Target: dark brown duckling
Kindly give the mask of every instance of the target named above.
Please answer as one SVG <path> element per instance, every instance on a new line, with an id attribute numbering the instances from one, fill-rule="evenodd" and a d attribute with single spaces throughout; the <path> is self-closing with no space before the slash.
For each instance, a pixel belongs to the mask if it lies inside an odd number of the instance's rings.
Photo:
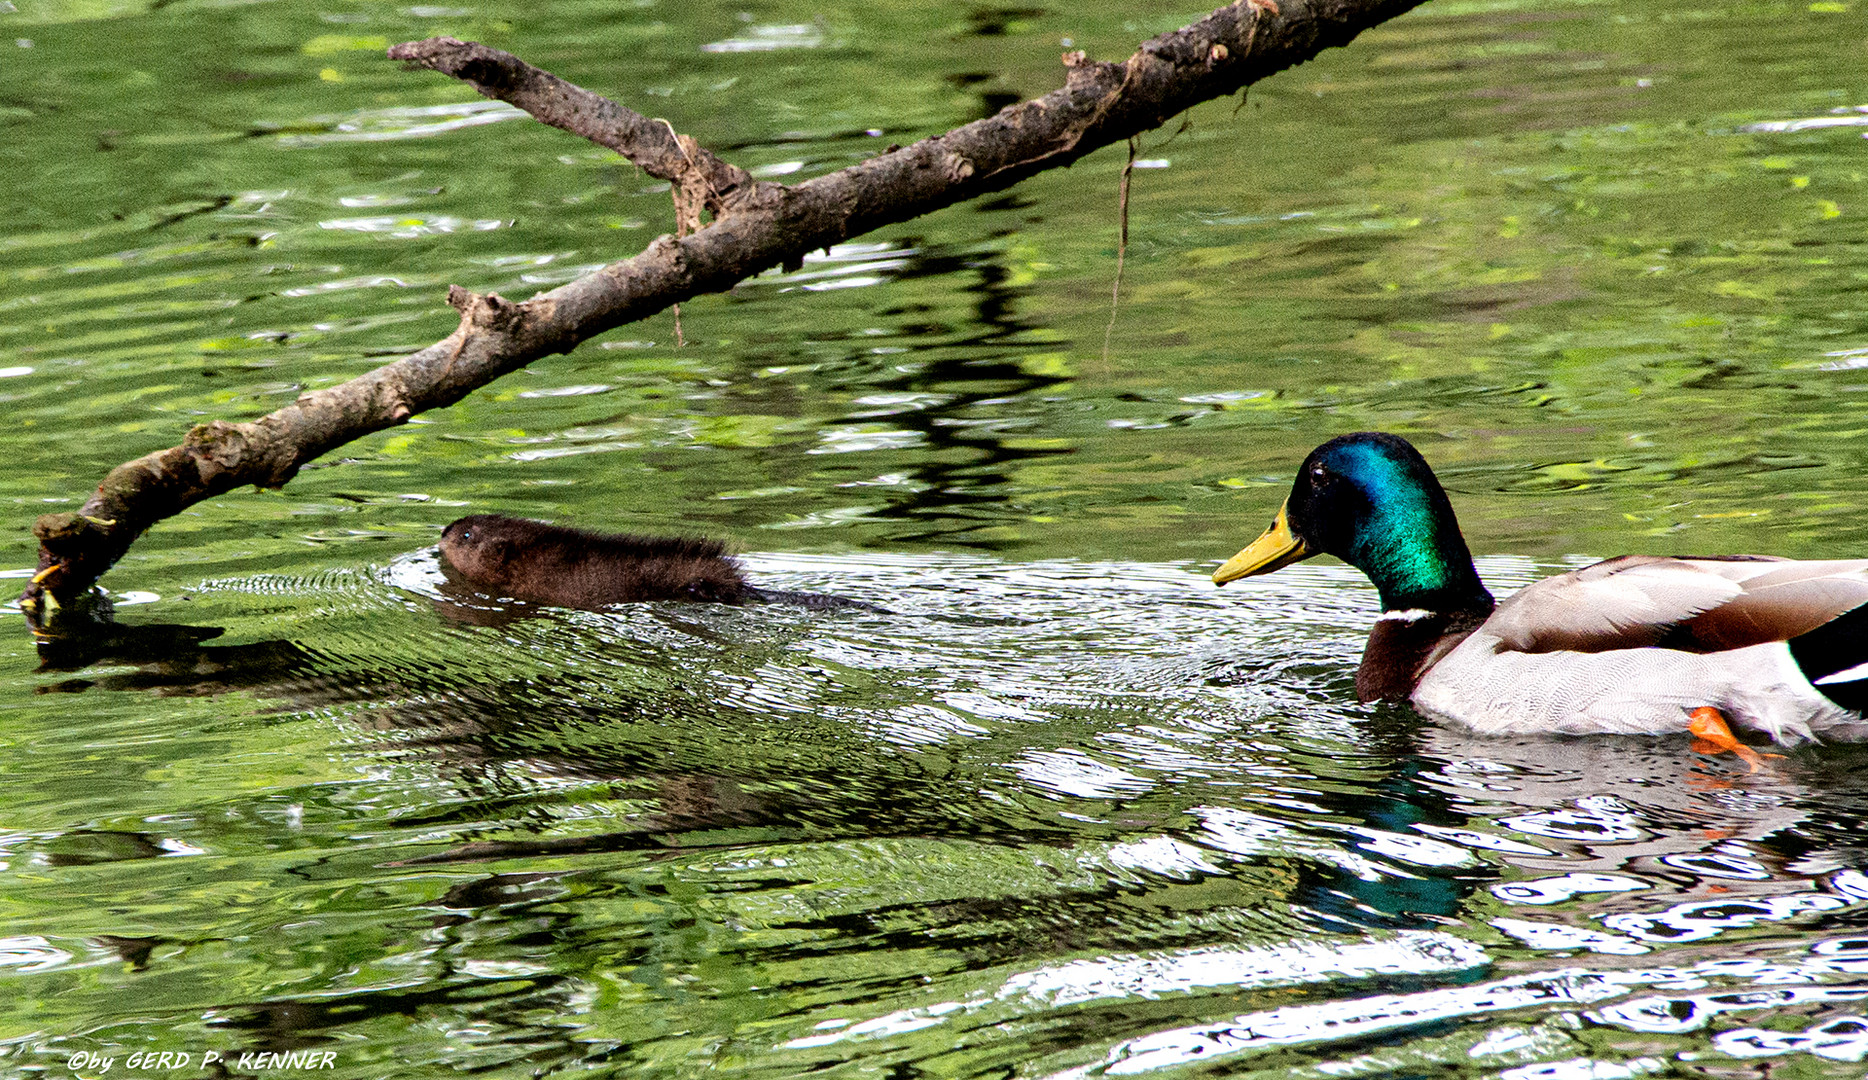
<path id="1" fill-rule="evenodd" d="M 816 608 L 851 606 L 876 609 L 862 602 L 821 595 L 761 589 L 745 581 L 739 566 L 719 541 L 702 538 L 669 538 L 597 533 L 534 520 L 482 514 L 459 519 L 444 529 L 438 547 L 450 576 L 486 594 L 546 605 L 595 610 L 622 603 L 667 600 L 737 604 L 786 601 Z"/>

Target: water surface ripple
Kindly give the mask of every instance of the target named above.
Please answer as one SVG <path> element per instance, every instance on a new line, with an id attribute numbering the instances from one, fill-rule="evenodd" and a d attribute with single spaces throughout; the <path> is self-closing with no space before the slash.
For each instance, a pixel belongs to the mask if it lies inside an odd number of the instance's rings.
<path id="1" fill-rule="evenodd" d="M 1231 1072 L 1377 1073 L 1434 1068 L 1569 1076 L 1774 1055 L 1853 1063 L 1867 1054 L 1868 940 L 1856 930 L 1868 893 L 1853 807 L 1861 794 L 1849 748 L 1806 749 L 1756 775 L 1670 740 L 1476 739 L 1422 725 L 1405 709 L 1349 706 L 1348 673 L 1372 600 L 1351 570 L 1303 565 L 1245 592 L 1216 593 L 1188 566 L 932 556 L 863 559 L 753 554 L 748 571 L 779 588 L 832 592 L 889 606 L 880 611 L 652 604 L 606 613 L 530 609 L 465 598 L 446 587 L 430 549 L 369 571 L 206 580 L 188 594 L 200 613 L 267 605 L 247 626 L 315 625 L 305 639 L 212 637 L 178 649 L 182 629 L 125 610 L 119 652 L 48 663 L 29 683 L 95 708 L 75 729 L 29 731 L 33 773 L 11 769 L 5 891 L 33 899 L 4 952 L 6 976 L 50 1002 L 69 1034 L 35 1036 L 38 1054 L 135 1045 L 334 1046 L 383 1040 L 434 1066 L 599 1067 L 620 1075 L 684 1075 L 701 1068 L 780 1075 L 883 1064 L 931 1075 L 1132 1075 L 1223 1061 Z M 83 801 L 51 781 L 113 745 Z M 135 704 L 170 695 L 236 707 L 149 716 Z M 132 986 L 159 1010 L 99 1023 Z M 1487 576 L 1510 583 L 1549 569 L 1488 558 Z M 125 810 L 96 816 L 100 794 Z"/>

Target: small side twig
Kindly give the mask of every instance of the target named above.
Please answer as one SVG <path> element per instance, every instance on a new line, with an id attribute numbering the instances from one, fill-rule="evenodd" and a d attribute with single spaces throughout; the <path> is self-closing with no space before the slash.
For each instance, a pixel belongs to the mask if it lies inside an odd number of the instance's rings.
<path id="1" fill-rule="evenodd" d="M 437 37 L 390 47 L 388 57 L 464 80 L 485 96 L 512 104 L 544 122 L 614 150 L 657 179 L 676 181 L 696 172 L 707 180 L 695 190 L 709 193 L 709 209 L 719 215 L 728 200 L 763 187 L 746 172 L 688 141 L 686 145 L 667 122 L 650 119 L 611 100 L 536 67 L 508 53 L 474 42 L 465 42 L 449 37 Z"/>

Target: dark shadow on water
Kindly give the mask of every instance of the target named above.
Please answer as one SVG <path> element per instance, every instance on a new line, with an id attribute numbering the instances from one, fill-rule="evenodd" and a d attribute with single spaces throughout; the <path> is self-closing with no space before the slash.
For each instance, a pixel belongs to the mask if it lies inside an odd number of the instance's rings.
<path id="1" fill-rule="evenodd" d="M 940 403 L 901 411 L 888 417 L 894 427 L 917 433 L 926 451 L 908 470 L 910 482 L 886 491 L 887 504 L 873 517 L 927 525 L 895 536 L 909 542 L 935 541 L 986 550 L 1003 550 L 1011 544 L 970 534 L 1005 524 L 1009 512 L 1002 493 L 1013 484 L 1012 468 L 1024 462 L 1070 453 L 1068 449 L 1012 444 L 1018 441 L 997 432 L 981 415 L 1071 381 L 1067 376 L 1035 373 L 1017 360 L 1019 352 L 1057 350 L 1060 343 L 1018 340 L 1036 326 L 1015 313 L 1025 288 L 1014 285 L 999 253 L 922 250 L 897 275 L 901 281 L 963 274 L 974 279 L 964 290 L 973 298 L 974 312 L 966 333 L 909 351 L 918 358 L 909 372 L 872 372 L 862 383 L 864 390 L 937 396 Z M 917 313 L 904 307 L 879 311 L 885 317 L 910 317 Z M 843 423 L 868 423 L 866 417 L 847 419 Z"/>
<path id="2" fill-rule="evenodd" d="M 42 684 L 34 689 L 39 694 L 80 693 L 94 688 L 107 691 L 140 691 L 207 696 L 243 689 L 293 688 L 292 697 L 304 696 L 306 677 L 316 678 L 317 656 L 291 641 L 277 640 L 227 646 L 204 644 L 224 634 L 224 628 L 157 623 L 139 624 L 118 622 L 107 599 L 95 594 L 87 600 L 55 611 L 50 619 L 29 619 L 43 673 L 77 672 L 98 665 L 135 665 L 138 670 Z"/>

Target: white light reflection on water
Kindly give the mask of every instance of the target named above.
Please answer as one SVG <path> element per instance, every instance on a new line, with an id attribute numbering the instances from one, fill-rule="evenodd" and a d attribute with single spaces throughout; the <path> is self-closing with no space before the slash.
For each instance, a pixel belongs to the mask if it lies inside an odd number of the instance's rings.
<path id="1" fill-rule="evenodd" d="M 0 968 L 10 968 L 22 971 L 39 971 L 59 966 L 72 959 L 72 954 L 53 945 L 45 937 L 33 935 L 0 938 Z"/>
<path id="2" fill-rule="evenodd" d="M 1239 1015 L 1228 1021 L 1172 1029 L 1128 1040 L 1115 1046 L 1100 1064 L 1058 1073 L 1052 1080 L 1100 1075 L 1128 1075 L 1196 1062 L 1205 1063 L 1251 1050 L 1341 1040 L 1462 1017 L 1523 1008 L 1589 1003 L 1618 995 L 1646 982 L 1639 973 L 1591 973 L 1576 968 L 1466 987 L 1301 1005 Z"/>
<path id="3" fill-rule="evenodd" d="M 1805 913 L 1832 910 L 1850 905 L 1851 901 L 1835 895 L 1809 893 L 1797 895 L 1757 898 L 1703 900 L 1680 904 L 1657 913 L 1621 913 L 1602 917 L 1602 925 L 1640 940 L 1655 942 L 1683 942 L 1710 938 L 1731 929 L 1748 927 L 1757 923 L 1783 921 Z"/>
<path id="4" fill-rule="evenodd" d="M 1666 1066 L 1663 1060 L 1647 1057 L 1620 1063 L 1581 1058 L 1519 1067 L 1499 1073 L 1500 1080 L 1621 1080 L 1663 1070 Z"/>
<path id="5" fill-rule="evenodd" d="M 728 38 L 703 45 L 702 51 L 710 53 L 735 53 L 762 52 L 798 48 L 815 48 L 823 45 L 824 37 L 820 28 L 812 24 L 761 24 L 747 27 L 745 36 Z"/>
<path id="6" fill-rule="evenodd" d="M 1073 961 L 1010 975 L 997 991 L 965 1000 L 901 1010 L 842 1028 L 833 1034 L 804 1037 L 784 1044 L 787 1048 L 800 1049 L 827 1045 L 857 1037 L 879 1037 L 927 1027 L 954 1013 L 976 1011 L 1007 1002 L 1019 1008 L 1051 1008 L 1097 1000 L 1132 998 L 1153 999 L 1164 994 L 1311 983 L 1384 974 L 1447 973 L 1483 967 L 1488 961 L 1481 946 L 1439 932 L 1404 932 L 1389 939 L 1344 944 L 1321 940 L 1260 947 L 1238 946 Z"/>
<path id="7" fill-rule="evenodd" d="M 1802 986 L 1774 989 L 1759 989 L 1674 997 L 1653 995 L 1588 1013 L 1588 1019 L 1633 1031 L 1658 1034 L 1676 1034 L 1701 1029 L 1715 1016 L 1726 1012 L 1785 1008 L 1816 1003 L 1861 1000 L 1868 997 L 1868 985 Z"/>
<path id="8" fill-rule="evenodd" d="M 1144 871 L 1174 879 L 1190 879 L 1209 874 L 1222 874 L 1224 869 L 1207 860 L 1193 845 L 1168 837 L 1150 837 L 1142 840 L 1116 845 L 1106 853 L 1107 863 L 1117 867 Z"/>
<path id="9" fill-rule="evenodd" d="M 321 229 L 379 233 L 398 238 L 413 238 L 450 233 L 463 229 L 489 232 L 507 223 L 499 219 L 468 220 L 449 215 L 417 216 L 377 216 L 323 220 L 317 223 Z"/>
<path id="10" fill-rule="evenodd" d="M 476 101 L 442 105 L 361 110 L 344 118 L 320 117 L 290 124 L 260 125 L 261 129 L 283 130 L 276 141 L 282 147 L 308 147 L 340 142 L 376 142 L 426 137 L 461 129 L 523 117 L 528 115 L 512 105 L 496 101 Z M 306 127 L 326 128 L 322 132 L 304 133 Z"/>
<path id="11" fill-rule="evenodd" d="M 1857 1014 L 1830 1019 L 1795 1033 L 1749 1028 L 1737 1029 L 1715 1035 L 1711 1043 L 1718 1052 L 1737 1058 L 1756 1058 L 1803 1052 L 1831 1060 L 1859 1062 L 1868 1056 L 1868 1019 Z"/>
<path id="12" fill-rule="evenodd" d="M 1550 838 L 1599 842 L 1623 842 L 1641 838 L 1646 833 L 1639 823 L 1639 817 L 1617 798 L 1605 794 L 1576 799 L 1575 807 L 1504 819 L 1499 823 L 1517 831 Z"/>
<path id="13" fill-rule="evenodd" d="M 408 280 L 388 275 L 368 275 L 334 280 L 320 283 L 314 286 L 298 287 L 281 291 L 280 295 L 290 297 L 303 297 L 342 290 L 388 286 L 403 288 L 417 287 L 425 283 L 418 280 Z"/>
<path id="14" fill-rule="evenodd" d="M 1491 920 L 1488 924 L 1534 949 L 1552 951 L 1584 951 L 1612 955 L 1641 955 L 1651 951 L 1649 946 L 1643 945 L 1628 937 L 1560 924 L 1537 922 L 1499 917 Z"/>
<path id="15" fill-rule="evenodd" d="M 1469 850 L 1439 841 L 1362 826 L 1343 826 L 1342 831 L 1349 835 L 1361 838 L 1361 847 L 1382 856 L 1421 867 L 1458 867 L 1471 865 L 1476 861 Z"/>
<path id="16" fill-rule="evenodd" d="M 1668 855 L 1659 859 L 1662 864 L 1706 877 L 1759 881 L 1770 880 L 1771 872 L 1757 861 L 1746 854 L 1742 845 L 1726 845 L 1727 850 L 1695 854 Z"/>
<path id="17" fill-rule="evenodd" d="M 1500 899 L 1512 904 L 1527 905 L 1545 905 L 1563 902 L 1584 894 L 1647 890 L 1651 884 L 1640 879 L 1623 875 L 1586 873 L 1573 873 L 1558 877 L 1493 885 L 1490 891 Z"/>
<path id="18" fill-rule="evenodd" d="M 1422 823 L 1418 823 L 1413 826 L 1415 830 L 1447 841 L 1469 847 L 1515 854 L 1552 857 L 1552 852 L 1536 846 L 1493 834 L 1473 830 Z"/>
<path id="19" fill-rule="evenodd" d="M 1162 994 L 1226 987 L 1251 987 L 1316 981 L 1330 977 L 1357 978 L 1385 974 L 1445 973 L 1482 967 L 1489 961 L 1481 946 L 1435 932 L 1410 932 L 1389 940 L 1339 944 L 1326 941 L 1298 942 L 1262 948 L 1194 950 L 1170 955 L 1082 960 L 1039 969 L 1007 979 L 998 998 L 1019 997 L 1054 1007 L 1100 999 L 1131 998 L 1152 999 Z"/>
<path id="20" fill-rule="evenodd" d="M 1745 125 L 1738 130 L 1749 133 L 1790 133 L 1839 127 L 1859 127 L 1868 126 L 1868 106 L 1834 108 L 1829 116 L 1803 118 L 1791 120 L 1765 121 Z"/>
<path id="21" fill-rule="evenodd" d="M 1097 799 L 1118 799 L 1138 795 L 1154 786 L 1153 781 L 1096 760 L 1071 747 L 1054 751 L 1029 751 L 1013 767 L 1020 776 L 1041 788 L 1059 795 Z"/>
<path id="22" fill-rule="evenodd" d="M 1868 958 L 1842 959 L 1815 954 L 1800 961 L 1742 966 L 1726 961 L 1711 961 L 1690 967 L 1592 972 L 1577 968 L 1515 977 L 1479 985 L 1293 1006 L 1236 1016 L 1228 1021 L 1170 1029 L 1118 1043 L 1100 1063 L 1054 1073 L 1051 1080 L 1140 1073 L 1280 1046 L 1330 1043 L 1501 1011 L 1593 1004 L 1642 988 L 1691 990 L 1705 987 L 1712 979 L 1736 976 L 1809 983 L 1821 977 L 1868 972 Z M 1676 1033 L 1698 1029 L 1719 1013 L 1868 999 L 1868 984 L 1730 990 L 1677 996 L 1650 996 L 1599 1008 L 1584 1015 L 1592 1022 L 1645 1033 Z M 1575 1061 L 1562 1061 L 1513 1071 L 1520 1076 L 1569 1076 Z M 1774 1048 L 1752 1054 L 1780 1053 L 1806 1046 L 1759 1038 L 1755 1044 Z M 1644 1058 L 1613 1066 L 1628 1069 Z"/>
<path id="23" fill-rule="evenodd" d="M 1324 838 L 1308 835 L 1273 819 L 1231 807 L 1195 807 L 1189 813 L 1202 819 L 1206 830 L 1199 840 L 1232 855 L 1249 858 L 1270 855 L 1301 856 L 1332 864 L 1364 881 L 1372 882 L 1402 873 L 1398 868 L 1336 846 Z"/>
<path id="24" fill-rule="evenodd" d="M 860 424 L 820 431 L 820 444 L 805 452 L 811 454 L 825 454 L 893 450 L 921 445 L 927 436 L 921 431 L 891 428 L 880 424 Z"/>

